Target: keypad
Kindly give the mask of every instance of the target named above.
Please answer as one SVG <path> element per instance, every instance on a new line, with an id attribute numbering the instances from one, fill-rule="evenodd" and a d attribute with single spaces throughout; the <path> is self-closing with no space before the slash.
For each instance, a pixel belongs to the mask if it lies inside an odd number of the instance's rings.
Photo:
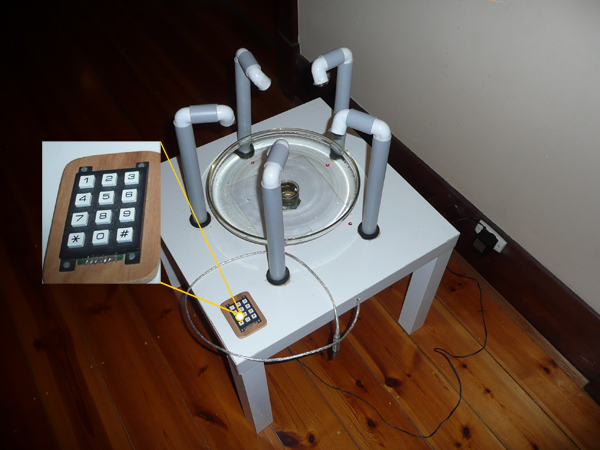
<path id="1" fill-rule="evenodd" d="M 243 333 L 250 326 L 256 323 L 257 324 L 262 322 L 261 316 L 257 314 L 251 301 L 246 295 L 241 298 L 235 304 L 232 302 L 225 304 L 225 308 L 227 308 L 235 313 L 239 311 L 244 314 L 244 319 L 240 321 L 236 319 L 234 320 L 240 332 Z"/>
<path id="2" fill-rule="evenodd" d="M 143 229 L 142 222 L 149 162 L 141 162 L 130 168 L 94 171 L 92 167 L 80 167 L 74 181 L 63 236 L 60 254 L 61 261 L 60 270 L 65 271 L 75 270 L 76 265 L 125 259 L 125 264 L 139 263 L 141 256 L 141 241 Z"/>

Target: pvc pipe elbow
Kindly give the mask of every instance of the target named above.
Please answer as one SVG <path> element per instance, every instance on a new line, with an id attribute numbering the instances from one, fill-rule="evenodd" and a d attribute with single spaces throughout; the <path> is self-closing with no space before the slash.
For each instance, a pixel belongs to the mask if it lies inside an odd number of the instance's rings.
<path id="1" fill-rule="evenodd" d="M 217 105 L 216 110 L 217 108 L 217 117 L 220 124 L 225 127 L 229 127 L 235 123 L 235 117 L 233 111 L 229 106 L 221 105 Z"/>
<path id="2" fill-rule="evenodd" d="M 240 56 L 246 52 L 248 52 L 250 51 L 245 48 L 239 48 L 236 52 L 236 53 L 235 57 L 239 59 Z"/>
<path id="3" fill-rule="evenodd" d="M 189 107 L 186 107 L 179 109 L 175 115 L 174 120 L 174 125 L 179 128 L 182 128 L 186 126 L 191 125 L 191 118 L 190 109 Z"/>
<path id="4" fill-rule="evenodd" d="M 329 78 L 327 73 L 328 67 L 327 62 L 323 56 L 320 56 L 312 63 L 311 70 L 314 82 L 314 85 L 319 86 L 323 86 L 329 82 Z"/>
<path id="5" fill-rule="evenodd" d="M 330 131 L 331 133 L 336 135 L 341 136 L 345 135 L 347 128 L 347 119 L 350 109 L 344 109 L 336 113 L 334 117 Z"/>
<path id="6" fill-rule="evenodd" d="M 371 133 L 376 140 L 383 141 L 387 141 L 391 140 L 392 136 L 391 131 L 389 127 L 385 122 L 381 120 L 376 118 L 371 129 Z"/>
<path id="7" fill-rule="evenodd" d="M 264 74 L 258 64 L 256 64 L 249 67 L 246 71 L 246 76 L 256 85 L 259 90 L 264 91 L 270 87 L 271 83 L 271 79 Z"/>
<path id="8" fill-rule="evenodd" d="M 269 151 L 268 159 L 264 166 L 262 181 L 262 186 L 267 189 L 281 188 L 281 176 L 289 155 L 289 145 L 287 141 L 283 139 L 278 139 L 273 145 Z"/>
<path id="9" fill-rule="evenodd" d="M 353 61 L 353 56 L 351 51 L 348 48 L 342 47 L 323 54 L 316 58 L 311 67 L 314 83 L 317 86 L 321 86 L 325 84 L 329 81 L 327 71 L 344 64 L 351 64 Z"/>
<path id="10" fill-rule="evenodd" d="M 271 84 L 270 78 L 266 76 L 251 52 L 244 48 L 240 48 L 236 53 L 235 59 L 242 69 L 243 72 L 249 80 L 257 86 L 259 90 L 263 91 L 269 88 Z"/>
<path id="11" fill-rule="evenodd" d="M 282 171 L 282 167 L 277 164 L 278 163 L 270 162 L 265 163 L 262 180 L 262 186 L 267 189 L 272 189 L 280 187 L 281 183 L 280 179 Z"/>
<path id="12" fill-rule="evenodd" d="M 344 64 L 349 64 L 353 62 L 353 57 L 352 53 L 348 48 L 342 47 L 340 49 L 344 54 Z"/>

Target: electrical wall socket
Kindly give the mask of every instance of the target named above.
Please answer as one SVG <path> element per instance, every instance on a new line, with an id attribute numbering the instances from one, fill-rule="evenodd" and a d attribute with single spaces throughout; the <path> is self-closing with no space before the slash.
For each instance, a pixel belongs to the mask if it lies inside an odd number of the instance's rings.
<path id="1" fill-rule="evenodd" d="M 499 235 L 498 233 L 482 220 L 481 219 L 477 225 L 476 224 L 475 231 L 478 234 L 482 229 L 484 227 L 498 239 L 498 241 L 494 247 L 494 250 L 499 253 L 501 253 L 507 244 L 506 240 Z"/>

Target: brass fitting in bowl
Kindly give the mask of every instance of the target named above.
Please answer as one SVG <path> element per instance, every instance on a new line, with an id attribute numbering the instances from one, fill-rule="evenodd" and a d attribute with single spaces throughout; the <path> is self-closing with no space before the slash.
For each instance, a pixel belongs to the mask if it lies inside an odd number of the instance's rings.
<path id="1" fill-rule="evenodd" d="M 283 210 L 295 209 L 299 206 L 300 202 L 299 191 L 299 187 L 297 183 L 293 181 L 290 180 L 281 182 L 282 198 Z"/>

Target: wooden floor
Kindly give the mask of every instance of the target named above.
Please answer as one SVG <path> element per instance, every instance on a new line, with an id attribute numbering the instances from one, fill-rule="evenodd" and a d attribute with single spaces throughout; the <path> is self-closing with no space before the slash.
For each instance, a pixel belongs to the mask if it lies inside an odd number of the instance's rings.
<path id="1" fill-rule="evenodd" d="M 81 1 L 53 2 L 42 11 L 25 2 L 3 8 L 2 28 L 5 64 L 0 85 L 5 111 L 1 172 L 3 236 L 0 246 L 0 340 L 2 351 L 0 418 L 0 449 L 64 448 L 280 449 L 421 448 L 600 449 L 600 408 L 563 369 L 561 360 L 538 344 L 534 333 L 514 315 L 508 304 L 457 255 L 452 256 L 449 268 L 480 279 L 489 337 L 487 349 L 475 356 L 453 360 L 462 383 L 463 401 L 456 411 L 431 439 L 416 438 L 388 427 L 374 409 L 348 394 L 329 388 L 316 378 L 358 395 L 373 405 L 385 420 L 412 433 L 430 434 L 448 414 L 459 399 L 459 386 L 450 366 L 434 349 L 439 346 L 455 354 L 468 354 L 480 348 L 484 337 L 476 282 L 446 273 L 425 326 L 409 337 L 396 323 L 408 280 L 403 280 L 364 303 L 358 323 L 335 360 L 322 353 L 302 360 L 310 370 L 296 362 L 266 366 L 275 422 L 257 436 L 245 420 L 224 359 L 198 342 L 183 318 L 180 297 L 161 286 L 41 286 L 40 152 L 42 140 L 161 140 L 171 155 L 177 154 L 172 124 L 173 113 L 185 105 L 209 103 L 234 104 L 232 57 L 239 46 L 251 49 L 268 75 L 276 74 L 272 3 L 263 1 L 259 25 L 250 24 L 234 3 L 206 1 Z M 253 118 L 256 122 L 295 106 L 275 85 L 268 92 L 254 93 Z M 298 353 L 325 343 L 331 331 L 327 325 L 281 353 Z M 216 126 L 198 127 L 196 137 L 200 145 L 231 131 Z M 346 313 L 341 322 L 346 326 L 352 317 Z M 195 317 L 199 328 L 205 330 L 201 317 Z"/>

